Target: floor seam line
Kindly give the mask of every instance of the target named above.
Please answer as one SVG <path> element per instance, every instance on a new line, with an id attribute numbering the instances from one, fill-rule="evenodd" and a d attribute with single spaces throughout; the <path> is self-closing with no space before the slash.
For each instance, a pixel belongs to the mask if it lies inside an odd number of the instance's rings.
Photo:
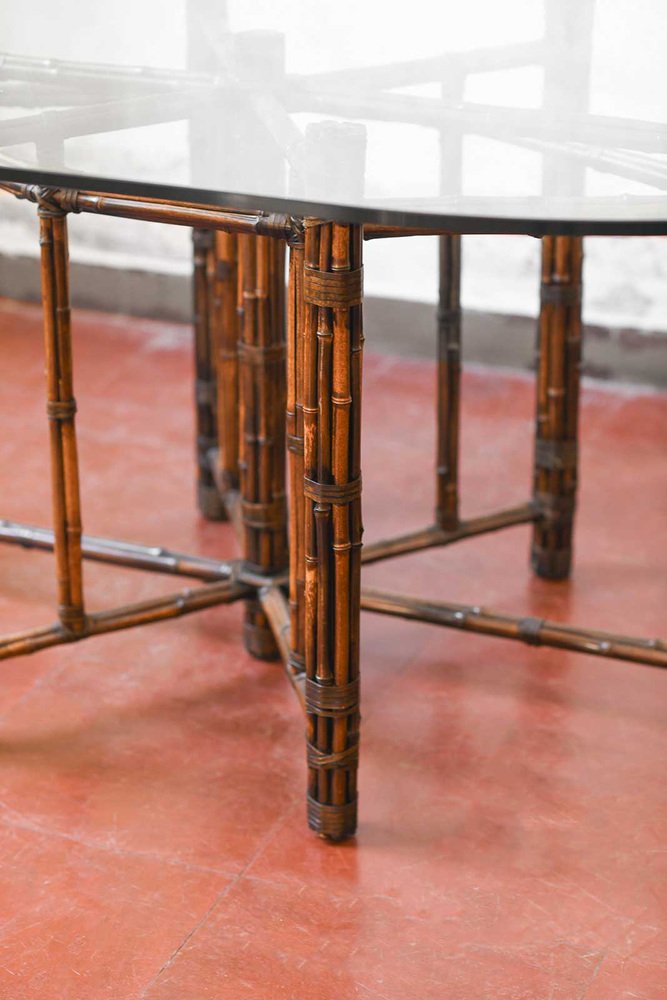
<path id="1" fill-rule="evenodd" d="M 232 878 L 230 882 L 216 897 L 199 920 L 165 962 L 137 996 L 136 1000 L 147 1000 L 149 991 L 157 984 L 160 978 L 174 963 L 179 955 L 196 934 L 206 923 L 211 915 L 230 893 L 242 880 L 251 867 L 289 817 L 296 809 L 298 803 L 295 799 L 262 839 L 248 861 L 238 873 Z"/>

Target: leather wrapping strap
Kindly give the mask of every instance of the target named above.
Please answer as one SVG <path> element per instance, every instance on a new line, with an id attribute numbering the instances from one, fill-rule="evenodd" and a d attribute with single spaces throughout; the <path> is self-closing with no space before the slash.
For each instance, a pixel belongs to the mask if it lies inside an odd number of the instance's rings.
<path id="1" fill-rule="evenodd" d="M 63 628 L 70 632 L 75 632 L 80 635 L 86 633 L 88 626 L 88 620 L 81 608 L 73 607 L 69 605 L 60 604 L 58 607 L 58 617 Z"/>
<path id="2" fill-rule="evenodd" d="M 565 517 L 572 517 L 574 513 L 576 501 L 574 496 L 552 494 L 539 492 L 535 494 L 534 499 L 535 504 L 540 515 L 546 518 L 557 519 Z"/>
<path id="3" fill-rule="evenodd" d="M 357 766 L 359 755 L 359 744 L 356 742 L 342 751 L 338 752 L 324 753 L 312 744 L 307 743 L 307 763 L 309 767 L 315 767 L 329 770 L 336 769 L 349 769 Z"/>
<path id="4" fill-rule="evenodd" d="M 268 503 L 255 503 L 242 499 L 241 504 L 242 518 L 244 526 L 262 529 L 269 528 L 281 528 L 284 523 L 286 504 L 285 497 L 281 496 Z"/>
<path id="5" fill-rule="evenodd" d="M 311 678 L 306 678 L 305 697 L 305 708 L 308 713 L 333 717 L 341 717 L 351 715 L 358 711 L 360 687 L 358 677 L 346 685 L 321 684 Z"/>
<path id="6" fill-rule="evenodd" d="M 49 420 L 58 421 L 64 421 L 73 418 L 77 410 L 76 400 L 73 397 L 72 399 L 59 401 L 48 401 L 46 405 L 46 409 Z"/>
<path id="7" fill-rule="evenodd" d="M 348 504 L 361 497 L 361 476 L 345 484 L 321 484 L 304 476 L 304 495 L 317 502 L 336 504 Z"/>
<path id="8" fill-rule="evenodd" d="M 523 640 L 532 645 L 541 645 L 539 634 L 544 625 L 544 620 L 536 617 L 525 617 L 519 621 L 518 626 L 519 634 Z"/>
<path id="9" fill-rule="evenodd" d="M 304 454 L 304 441 L 303 437 L 287 433 L 286 438 L 286 445 L 288 450 L 295 454 Z"/>
<path id="10" fill-rule="evenodd" d="M 363 295 L 363 268 L 344 271 L 322 271 L 306 266 L 304 273 L 304 300 L 309 304 L 330 308 L 348 308 L 362 303 Z"/>
<path id="11" fill-rule="evenodd" d="M 566 306 L 574 306 L 580 304 L 582 296 L 582 288 L 581 284 L 552 284 L 542 283 L 541 288 L 541 302 L 543 305 Z"/>
<path id="12" fill-rule="evenodd" d="M 329 805 L 320 803 L 308 795 L 307 800 L 307 813 L 309 826 L 319 833 L 332 839 L 342 839 L 354 830 L 356 824 L 357 806 L 357 800 L 356 795 L 353 800 L 342 805 Z"/>
<path id="13" fill-rule="evenodd" d="M 254 345 L 239 341 L 237 346 L 238 350 L 239 359 L 244 362 L 259 366 L 273 364 L 280 362 L 284 359 L 286 350 L 284 344 L 280 343 L 267 346 Z"/>
<path id="14" fill-rule="evenodd" d="M 535 446 L 535 463 L 537 467 L 549 470 L 562 470 L 576 468 L 577 464 L 578 451 L 577 442 L 573 440 L 562 441 L 538 439 Z"/>

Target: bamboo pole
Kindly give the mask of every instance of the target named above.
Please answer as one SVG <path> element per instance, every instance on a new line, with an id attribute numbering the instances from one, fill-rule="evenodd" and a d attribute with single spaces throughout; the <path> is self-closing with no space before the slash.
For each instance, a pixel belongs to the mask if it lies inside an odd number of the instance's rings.
<path id="1" fill-rule="evenodd" d="M 193 298 L 195 386 L 196 448 L 197 476 L 197 501 L 200 512 L 209 520 L 224 520 L 225 509 L 211 470 L 210 454 L 218 449 L 217 418 L 217 381 L 215 373 L 213 350 L 213 303 L 214 233 L 209 230 L 193 230 Z"/>
<path id="2" fill-rule="evenodd" d="M 538 344 L 537 408 L 534 470 L 534 504 L 540 516 L 533 529 L 532 564 L 537 575 L 551 579 L 562 579 L 568 576 L 571 568 L 573 526 L 577 481 L 577 449 L 579 389 L 581 349 L 581 288 L 583 251 L 581 238 L 549 237 L 542 240 L 542 278 Z"/>
<path id="3" fill-rule="evenodd" d="M 364 545 L 361 558 L 364 565 L 434 547 L 446 546 L 462 539 L 497 531 L 503 528 L 536 521 L 539 516 L 532 502 L 519 506 L 469 519 L 459 521 L 456 527 L 450 530 L 443 530 L 437 525 L 432 526 L 391 539 L 382 540 Z"/>
<path id="4" fill-rule="evenodd" d="M 290 622 L 288 602 L 282 589 L 277 586 L 268 585 L 259 589 L 258 594 L 259 602 L 270 624 L 276 644 L 283 662 L 287 664 L 289 660 L 289 644 Z"/>
<path id="5" fill-rule="evenodd" d="M 399 594 L 364 588 L 361 597 L 361 605 L 364 610 L 505 638 L 519 640 L 531 645 L 545 645 L 610 658 L 625 660 L 667 669 L 667 643 L 659 639 L 645 639 L 563 625 L 533 617 L 520 617 L 503 614 L 473 606 L 424 600 Z"/>
<path id="6" fill-rule="evenodd" d="M 289 666 L 293 674 L 305 674 L 305 581 L 306 575 L 304 522 L 305 518 L 304 475 L 304 456 L 303 369 L 304 344 L 302 334 L 304 319 L 303 284 L 304 254 L 304 232 L 300 227 L 290 242 L 288 306 L 287 313 L 287 358 L 286 423 L 290 503 L 289 508 L 289 584 L 290 634 Z"/>
<path id="7" fill-rule="evenodd" d="M 437 403 L 436 523 L 443 530 L 456 529 L 459 519 L 458 461 L 459 449 L 461 360 L 461 315 L 460 294 L 461 272 L 461 236 L 440 236 L 439 241 L 439 281 Z"/>
<path id="8" fill-rule="evenodd" d="M 181 616 L 202 609 L 239 600 L 253 590 L 250 586 L 239 582 L 226 580 L 208 584 L 117 608 L 89 614 L 86 619 L 85 630 L 74 631 L 61 622 L 56 624 L 0 638 L 0 660 L 32 653 L 48 647 L 80 640 L 93 636 Z"/>
<path id="9" fill-rule="evenodd" d="M 291 218 L 286 215 L 261 212 L 251 213 L 227 209 L 203 208 L 184 202 L 108 194 L 97 194 L 76 190 L 53 188 L 46 188 L 9 181 L 0 181 L 0 187 L 16 197 L 39 203 L 45 190 L 49 192 L 50 203 L 76 213 L 89 213 L 205 229 L 221 230 L 232 233 L 261 235 L 284 239 L 291 237 L 293 227 Z"/>
<path id="10" fill-rule="evenodd" d="M 238 267 L 237 260 L 238 238 L 232 234 L 217 232 L 215 236 L 212 283 L 212 343 L 217 383 L 217 432 L 219 447 L 217 459 L 223 491 L 238 490 L 239 484 L 238 348 L 239 332 L 239 315 L 237 298 L 238 280 Z"/>
<path id="11" fill-rule="evenodd" d="M 38 209 L 40 227 L 41 271 L 47 387 L 47 409 L 50 439 L 53 519 L 59 607 L 58 614 L 63 627 L 77 635 L 86 629 L 86 617 L 84 609 L 81 545 L 81 519 L 78 462 L 74 417 L 76 410 L 73 388 L 66 212 L 46 194 L 40 198 Z"/>
<path id="12" fill-rule="evenodd" d="M 284 243 L 245 235 L 239 239 L 240 278 L 239 282 L 241 307 L 239 353 L 239 382 L 241 445 L 239 466 L 244 558 L 248 565 L 265 573 L 280 573 L 287 565 L 285 475 L 285 351 Z M 276 659 L 278 652 L 270 627 L 258 601 L 253 599 L 247 602 L 244 635 L 246 648 L 260 659 Z"/>
<path id="13" fill-rule="evenodd" d="M 299 701 L 301 709 L 305 712 L 305 672 L 294 664 L 291 652 L 291 635 L 290 607 L 283 591 L 280 587 L 270 585 L 260 588 L 258 595 L 260 603 L 272 629 L 274 637 L 285 666 L 285 673 Z"/>
<path id="14" fill-rule="evenodd" d="M 225 579 L 237 573 L 238 567 L 234 561 L 222 561 L 180 553 L 160 546 L 149 546 L 81 534 L 81 553 L 83 559 L 172 575 L 187 576 L 204 580 L 214 580 Z M 0 542 L 18 545 L 27 549 L 50 551 L 54 549 L 54 531 L 7 520 L 0 520 Z"/>

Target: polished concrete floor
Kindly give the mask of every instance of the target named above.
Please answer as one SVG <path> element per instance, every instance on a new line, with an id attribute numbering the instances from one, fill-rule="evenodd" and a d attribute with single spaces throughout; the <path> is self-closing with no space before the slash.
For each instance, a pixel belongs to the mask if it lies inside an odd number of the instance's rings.
<path id="1" fill-rule="evenodd" d="M 667 997 L 667 676 L 647 667 L 547 650 L 368 615 L 362 621 L 363 711 L 360 829 L 355 841 L 330 847 L 305 827 L 303 725 L 294 696 L 277 666 L 251 660 L 240 645 L 240 609 L 232 607 L 116 634 L 0 664 L 0 996 L 5 1000 L 283 1000 L 656 1000 Z M 581 501 L 574 577 L 567 584 L 536 581 L 527 570 L 529 530 L 524 527 L 368 569 L 367 580 L 407 591 L 649 636 L 667 633 L 667 397 L 612 387 L 586 387 L 582 415 Z M 76 374 L 85 530 L 220 556 L 235 551 L 229 527 L 204 524 L 193 508 L 190 341 L 182 326 L 76 314 Z M 373 356 L 370 342 L 365 381 L 365 519 L 367 540 L 427 523 L 432 503 L 432 369 L 424 362 Z M 50 520 L 40 312 L 0 301 L 3 371 L 1 460 L 2 516 L 42 524 Z M 464 508 L 470 514 L 525 500 L 529 489 L 533 398 L 530 378 L 475 370 L 464 379 Z M 54 577 L 51 556 L 0 547 L 2 631 L 14 631 L 54 619 Z M 91 609 L 173 590 L 171 579 L 89 564 L 85 579 Z"/>

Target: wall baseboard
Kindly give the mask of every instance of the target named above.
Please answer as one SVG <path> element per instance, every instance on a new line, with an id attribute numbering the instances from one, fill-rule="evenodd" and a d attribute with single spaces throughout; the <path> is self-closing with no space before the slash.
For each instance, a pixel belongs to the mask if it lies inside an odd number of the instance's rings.
<path id="1" fill-rule="evenodd" d="M 191 282 L 188 276 L 117 268 L 73 262 L 71 270 L 72 303 L 78 307 L 178 322 L 189 322 L 191 318 Z M 667 389 L 667 335 L 630 329 L 586 326 L 584 340 L 584 373 L 592 377 Z M 365 308 L 365 337 L 369 350 L 410 357 L 433 358 L 435 354 L 435 307 L 430 304 L 369 296 Z M 528 317 L 467 310 L 464 315 L 463 361 L 530 371 L 534 365 L 535 320 Z M 39 268 L 35 258 L 24 256 L 0 256 L 0 295 L 26 301 L 39 301 Z"/>

